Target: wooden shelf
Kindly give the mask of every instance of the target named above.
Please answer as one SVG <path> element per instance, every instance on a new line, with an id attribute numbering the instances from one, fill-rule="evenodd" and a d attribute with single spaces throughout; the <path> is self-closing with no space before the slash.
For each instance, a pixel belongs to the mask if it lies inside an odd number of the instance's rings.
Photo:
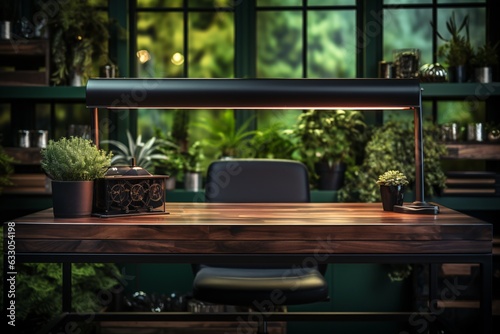
<path id="1" fill-rule="evenodd" d="M 40 165 L 41 159 L 41 152 L 40 154 L 41 148 L 27 148 L 9 147 L 3 148 L 7 154 L 15 159 L 15 164 L 30 165 Z"/>
<path id="2" fill-rule="evenodd" d="M 488 143 L 480 144 L 467 143 L 461 144 L 452 144 L 448 143 L 446 146 L 449 153 L 443 158 L 452 159 L 471 159 L 500 160 L 500 144 L 492 144 Z"/>
<path id="3" fill-rule="evenodd" d="M 500 96 L 500 83 L 496 82 L 484 84 L 485 83 L 422 83 L 421 86 L 423 89 L 422 94 L 423 98 L 458 98 L 463 99 L 467 97 L 468 101 L 473 98 L 482 101 L 490 96 Z"/>
<path id="4" fill-rule="evenodd" d="M 0 88 L 0 100 L 5 100 L 9 101 L 14 100 L 28 100 L 46 102 L 51 102 L 55 101 L 66 102 L 70 101 L 85 103 L 85 87 L 59 86 L 52 87 L 50 86 L 17 87 L 13 86 L 6 86 Z"/>
<path id="5" fill-rule="evenodd" d="M 45 39 L 32 40 L 24 39 L 14 41 L 10 40 L 0 41 L 0 86 L 8 85 L 17 86 L 48 86 L 50 81 L 50 58 L 49 41 Z"/>
<path id="6" fill-rule="evenodd" d="M 155 322 L 115 322 L 110 321 L 106 322 L 100 322 L 100 334 L 130 334 L 134 333 L 145 334 L 151 334 L 174 333 L 193 334 L 238 333 L 242 332 L 241 323 L 235 322 Z M 286 333 L 286 323 L 282 322 L 268 322 L 268 330 L 269 334 L 282 334 Z M 250 328 L 244 331 L 248 333 Z"/>

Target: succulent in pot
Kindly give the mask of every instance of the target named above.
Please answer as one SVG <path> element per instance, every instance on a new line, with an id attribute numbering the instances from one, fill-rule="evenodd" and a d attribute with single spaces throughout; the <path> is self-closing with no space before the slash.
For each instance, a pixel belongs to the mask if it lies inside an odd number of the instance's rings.
<path id="1" fill-rule="evenodd" d="M 381 198 L 384 211 L 393 211 L 394 205 L 403 205 L 405 187 L 409 182 L 406 177 L 403 173 L 397 170 L 389 170 L 379 176 L 376 182 L 380 187 Z"/>
<path id="2" fill-rule="evenodd" d="M 78 137 L 74 137 L 66 138 L 64 137 L 56 141 L 50 140 L 46 148 L 41 150 L 41 166 L 44 171 L 52 180 L 52 194 L 54 213 L 54 217 L 63 217 L 68 218 L 86 216 L 90 215 L 92 211 L 92 204 L 95 179 L 103 177 L 111 163 L 112 152 L 107 153 L 103 150 L 98 149 L 91 140 Z"/>

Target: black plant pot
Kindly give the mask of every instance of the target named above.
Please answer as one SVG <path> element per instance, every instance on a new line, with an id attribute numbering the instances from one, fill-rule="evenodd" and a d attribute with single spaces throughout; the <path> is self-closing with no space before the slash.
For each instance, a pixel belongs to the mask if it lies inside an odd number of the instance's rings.
<path id="1" fill-rule="evenodd" d="M 382 202 L 384 212 L 385 211 L 393 211 L 394 205 L 403 205 L 405 187 L 401 185 L 395 186 L 388 186 L 380 185 L 380 191 Z"/>
<path id="2" fill-rule="evenodd" d="M 337 163 L 330 165 L 326 162 L 315 163 L 315 170 L 319 177 L 318 184 L 318 190 L 338 190 L 342 187 L 344 183 L 344 179 L 346 168 L 346 163 Z"/>
<path id="3" fill-rule="evenodd" d="M 92 212 L 94 181 L 56 181 L 52 180 L 52 190 L 53 210 L 55 218 L 72 218 L 90 216 Z"/>
<path id="4" fill-rule="evenodd" d="M 467 68 L 464 64 L 460 66 L 450 66 L 448 70 L 448 80 L 449 82 L 458 83 L 462 83 L 467 82 L 468 78 L 467 73 Z"/>

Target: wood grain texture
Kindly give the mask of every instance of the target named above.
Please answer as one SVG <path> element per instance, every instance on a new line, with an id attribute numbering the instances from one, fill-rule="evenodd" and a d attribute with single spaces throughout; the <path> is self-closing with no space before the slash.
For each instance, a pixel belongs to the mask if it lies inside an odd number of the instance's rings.
<path id="1" fill-rule="evenodd" d="M 168 214 L 162 215 L 103 218 L 92 217 L 71 219 L 54 219 L 51 209 L 16 219 L 16 252 L 109 253 L 125 253 L 148 254 L 152 253 L 193 254 L 308 254 L 320 252 L 326 254 L 371 253 L 377 254 L 462 253 L 476 254 L 491 253 L 492 245 L 492 225 L 443 207 L 439 215 L 410 215 L 383 211 L 380 203 L 362 204 L 358 203 L 230 204 L 206 203 L 167 203 Z"/>

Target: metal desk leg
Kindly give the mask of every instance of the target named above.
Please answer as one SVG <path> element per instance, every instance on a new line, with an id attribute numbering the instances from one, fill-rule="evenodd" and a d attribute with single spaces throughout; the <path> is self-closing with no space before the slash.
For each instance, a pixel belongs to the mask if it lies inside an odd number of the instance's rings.
<path id="1" fill-rule="evenodd" d="M 439 269 L 441 264 L 435 263 L 429 263 L 429 293 L 428 306 L 429 310 L 433 310 L 437 308 L 438 292 L 438 283 Z M 438 333 L 438 329 L 437 326 L 436 321 L 429 321 L 429 333 Z"/>
<path id="2" fill-rule="evenodd" d="M 486 255 L 484 260 L 480 263 L 481 277 L 482 282 L 481 287 L 481 301 L 480 303 L 481 321 L 483 325 L 483 334 L 492 334 L 492 283 L 493 278 L 492 265 L 492 255 Z"/>
<path id="3" fill-rule="evenodd" d="M 71 286 L 72 272 L 71 263 L 63 262 L 62 267 L 63 272 L 62 273 L 62 311 L 68 313 L 72 311 L 72 291 Z"/>

